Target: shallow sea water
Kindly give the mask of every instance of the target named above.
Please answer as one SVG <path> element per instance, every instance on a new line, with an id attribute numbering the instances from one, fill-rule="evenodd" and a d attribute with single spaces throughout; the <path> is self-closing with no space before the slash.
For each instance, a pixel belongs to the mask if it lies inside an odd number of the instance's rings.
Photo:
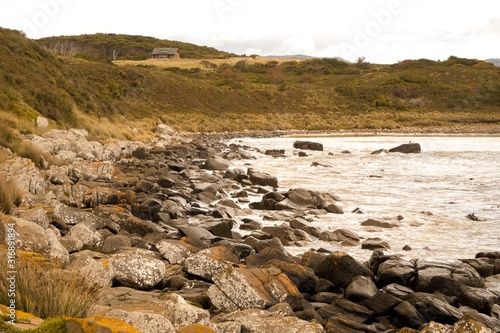
<path id="1" fill-rule="evenodd" d="M 293 187 L 332 193 L 339 196 L 342 201 L 337 204 L 346 212 L 342 215 L 330 214 L 312 217 L 314 225 L 324 230 L 348 229 L 357 233 L 362 239 L 378 237 L 388 242 L 391 248 L 386 254 L 400 254 L 407 259 L 425 258 L 430 259 L 456 259 L 473 258 L 479 251 L 500 251 L 500 137 L 428 136 L 415 137 L 411 136 L 344 136 L 340 137 L 287 137 L 258 139 L 252 138 L 235 139 L 231 142 L 255 148 L 250 150 L 255 159 L 233 161 L 234 167 L 246 168 L 250 167 L 277 176 L 281 192 Z M 333 250 L 342 250 L 363 261 L 369 258 L 373 251 L 361 249 L 361 246 L 340 248 L 332 243 L 318 241 L 311 244 L 313 248 L 323 247 Z M 410 141 L 421 144 L 422 154 L 383 153 L 379 155 L 369 155 L 372 151 L 391 148 Z M 308 157 L 298 157 L 299 150 L 292 148 L 295 140 L 306 140 L 324 144 L 324 151 L 306 151 Z M 389 229 L 361 226 L 360 223 L 369 218 L 394 223 L 398 227 Z M 286 158 L 274 158 L 261 153 L 267 149 L 285 149 Z M 307 248 L 287 247 L 288 251 L 294 254 L 305 252 Z M 482 221 L 472 221 L 466 217 L 472 213 Z M 356 208 L 362 209 L 365 214 L 350 213 Z M 314 161 L 328 166 L 311 166 Z M 412 247 L 411 251 L 401 250 L 406 245 Z M 396 218 L 400 215 L 404 218 L 400 221 Z M 347 149 L 349 154 L 341 153 Z"/>

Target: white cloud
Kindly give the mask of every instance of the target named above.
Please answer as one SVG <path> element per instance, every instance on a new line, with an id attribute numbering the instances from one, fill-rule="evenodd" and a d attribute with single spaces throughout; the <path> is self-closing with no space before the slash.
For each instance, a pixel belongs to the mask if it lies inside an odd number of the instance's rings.
<path id="1" fill-rule="evenodd" d="M 356 1 L 340 0 L 277 1 L 273 0 L 194 0 L 172 1 L 142 0 L 139 4 L 115 0 L 0 0 L 0 26 L 27 30 L 29 36 L 33 38 L 55 35 L 65 35 L 101 32 L 146 35 L 167 39 L 173 39 L 216 47 L 239 54 L 253 50 L 263 54 L 294 54 L 299 53 L 317 56 L 339 56 L 354 60 L 359 56 L 365 56 L 370 62 L 393 62 L 406 58 L 420 58 L 441 59 L 451 54 L 478 58 L 500 57 L 500 0 L 477 0 L 473 3 L 448 0 L 360 0 Z"/>

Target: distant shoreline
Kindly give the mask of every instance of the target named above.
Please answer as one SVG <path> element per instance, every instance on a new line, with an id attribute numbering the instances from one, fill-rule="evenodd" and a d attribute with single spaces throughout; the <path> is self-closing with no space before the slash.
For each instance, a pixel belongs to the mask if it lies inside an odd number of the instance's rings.
<path id="1" fill-rule="evenodd" d="M 500 131 L 468 132 L 452 132 L 440 131 L 432 132 L 423 130 L 421 131 L 371 131 L 361 130 L 357 131 L 353 130 L 339 131 L 314 131 L 292 130 L 254 131 L 251 130 L 242 132 L 216 132 L 198 133 L 180 132 L 181 136 L 193 137 L 200 136 L 210 137 L 221 140 L 227 140 L 241 138 L 274 138 L 278 137 L 287 138 L 322 138 L 345 137 L 500 137 Z"/>

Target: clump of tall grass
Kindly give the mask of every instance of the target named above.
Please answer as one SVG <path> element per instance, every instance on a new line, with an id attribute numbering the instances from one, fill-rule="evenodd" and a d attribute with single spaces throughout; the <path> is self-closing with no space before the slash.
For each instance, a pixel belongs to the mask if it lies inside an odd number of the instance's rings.
<path id="1" fill-rule="evenodd" d="M 14 206 L 19 206 L 22 202 L 23 196 L 23 192 L 20 188 L 15 182 L 15 181 L 10 178 L 8 178 L 4 175 L 0 174 L 0 213 L 9 214 L 13 207 Z"/>
<path id="2" fill-rule="evenodd" d="M 0 111 L 0 145 L 10 149 L 14 153 L 18 156 L 30 159 L 37 167 L 45 168 L 51 165 L 62 165 L 63 161 L 46 152 L 43 151 L 28 141 L 20 139 L 20 132 L 28 132 L 27 128 L 30 127 L 21 119 L 19 119 L 12 115 L 5 112 Z"/>
<path id="3" fill-rule="evenodd" d="M 30 313 L 44 319 L 61 316 L 80 318 L 86 317 L 90 308 L 96 301 L 99 295 L 99 288 L 86 282 L 85 278 L 72 271 L 63 270 L 60 262 L 53 260 L 35 260 L 28 255 L 18 255 L 16 259 L 15 289 L 16 309 Z M 8 272 L 13 270 L 7 266 L 7 254 L 5 250 L 1 252 L 0 273 L 0 303 L 5 304 L 11 300 L 7 298 L 9 289 Z"/>
<path id="4" fill-rule="evenodd" d="M 10 145 L 10 149 L 18 156 L 30 159 L 36 166 L 43 169 L 47 168 L 51 165 L 57 165 L 59 166 L 64 164 L 64 161 L 40 149 L 30 142 L 25 140 L 19 140 Z"/>

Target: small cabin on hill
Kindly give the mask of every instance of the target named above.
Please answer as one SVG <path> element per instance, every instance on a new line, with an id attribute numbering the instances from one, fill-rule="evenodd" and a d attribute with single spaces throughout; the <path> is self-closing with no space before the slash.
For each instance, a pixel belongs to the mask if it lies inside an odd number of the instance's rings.
<path id="1" fill-rule="evenodd" d="M 151 54 L 152 59 L 153 58 L 179 58 L 179 52 L 178 48 L 154 48 Z"/>

